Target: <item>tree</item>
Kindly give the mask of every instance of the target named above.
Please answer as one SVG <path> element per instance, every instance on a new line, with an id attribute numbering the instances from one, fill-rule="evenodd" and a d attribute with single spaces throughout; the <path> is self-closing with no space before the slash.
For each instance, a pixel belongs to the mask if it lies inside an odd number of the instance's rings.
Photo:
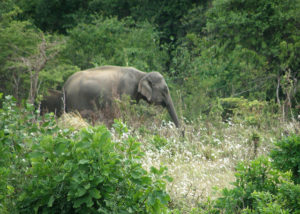
<path id="1" fill-rule="evenodd" d="M 136 67 L 142 70 L 152 70 L 163 71 L 166 58 L 166 54 L 164 50 L 160 48 L 159 41 L 159 37 L 153 26 L 147 22 L 143 23 L 137 24 L 131 19 L 118 20 L 117 18 L 104 18 L 100 17 L 95 19 L 91 24 L 80 23 L 76 27 L 69 31 L 69 39 L 64 54 L 66 59 L 70 60 L 73 64 L 83 69 L 89 68 L 102 65 L 109 65 L 132 66 Z"/>
<path id="2" fill-rule="evenodd" d="M 0 69 L 0 79 L 4 82 L 0 90 L 14 95 L 18 99 L 25 98 L 27 91 L 28 93 L 27 98 L 32 104 L 38 93 L 40 86 L 39 73 L 46 67 L 47 63 L 55 57 L 59 53 L 62 41 L 60 41 L 54 36 L 50 36 L 46 35 L 29 22 L 27 21 L 19 21 L 14 19 L 15 16 L 21 12 L 19 8 L 14 7 L 14 9 L 2 15 L 2 18 L 6 17 L 6 19 L 2 19 L 0 23 L 0 46 L 2 51 L 0 55 L 0 61 L 3 66 Z"/>
<path id="3" fill-rule="evenodd" d="M 299 56 L 300 38 L 299 34 L 300 30 L 300 22 L 297 18 L 300 10 L 300 1 L 296 0 L 280 1 L 276 0 L 270 1 L 257 1 L 253 0 L 245 1 L 233 0 L 227 1 L 215 0 L 212 7 L 208 13 L 207 29 L 210 38 L 216 42 L 223 51 L 219 52 L 219 56 L 223 54 L 230 56 L 238 47 L 253 55 L 252 59 L 257 58 L 263 62 L 262 66 L 258 70 L 258 76 L 252 80 L 257 81 L 262 78 L 267 79 L 262 83 L 266 93 L 266 99 L 275 99 L 277 94 L 278 103 L 281 107 L 280 99 L 289 100 L 295 96 L 286 90 L 284 84 L 288 82 L 289 86 L 293 87 L 292 92 L 296 86 L 299 75 L 300 63 Z M 233 78 L 224 78 L 228 84 Z M 256 61 L 251 62 L 255 67 Z M 290 79 L 284 82 L 284 78 Z"/>
<path id="4" fill-rule="evenodd" d="M 299 0 L 279 1 L 266 1 L 214 0 L 211 5 L 207 4 L 192 8 L 182 19 L 182 25 L 185 35 L 178 40 L 176 48 L 172 53 L 171 73 L 174 79 L 183 86 L 184 105 L 188 105 L 190 110 L 197 103 L 201 103 L 201 112 L 210 110 L 209 97 L 236 97 L 243 96 L 250 99 L 269 100 L 278 101 L 279 107 L 284 108 L 285 115 L 291 107 L 296 105 L 297 92 L 300 64 L 299 56 L 300 26 L 299 18 L 300 8 Z M 198 106 L 194 111 L 199 111 Z"/>
<path id="5" fill-rule="evenodd" d="M 55 57 L 59 52 L 59 48 L 60 41 L 56 41 L 50 42 L 47 38 L 47 41 L 44 35 L 45 34 L 40 34 L 41 40 L 41 41 L 37 46 L 37 52 L 27 57 L 23 57 L 21 56 L 15 59 L 14 58 L 15 62 L 25 69 L 25 71 L 29 73 L 30 81 L 30 86 L 28 98 L 28 101 L 33 104 L 37 95 L 39 91 L 41 82 L 39 78 L 40 74 L 41 71 L 45 68 L 47 63 Z"/>

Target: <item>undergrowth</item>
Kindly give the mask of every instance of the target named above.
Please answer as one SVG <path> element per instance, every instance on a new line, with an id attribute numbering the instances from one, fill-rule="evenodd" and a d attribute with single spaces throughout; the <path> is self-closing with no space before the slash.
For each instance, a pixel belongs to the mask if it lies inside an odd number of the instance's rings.
<path id="1" fill-rule="evenodd" d="M 124 138 L 120 137 L 126 135 L 126 129 L 121 122 L 114 123 L 114 129 L 119 136 L 119 140 L 114 140 L 106 126 L 89 127 L 78 130 L 58 126 L 52 114 L 41 117 L 36 114 L 33 105 L 27 105 L 23 108 L 18 108 L 14 99 L 8 96 L 3 103 L 3 107 L 0 112 L 0 154 L 1 158 L 0 165 L 0 213 L 167 213 L 170 197 L 166 190 L 166 182 L 172 180 L 166 173 L 166 168 L 159 166 L 158 168 L 152 167 L 147 171 L 142 166 L 141 160 L 144 155 L 137 140 L 130 136 Z"/>
<path id="2" fill-rule="evenodd" d="M 224 120 L 222 103 L 211 111 L 215 112 L 193 121 L 181 120 L 182 127 L 178 130 L 169 119 L 167 112 L 158 107 L 150 106 L 146 103 L 129 105 L 128 101 L 119 102 L 115 111 L 120 119 L 111 124 L 109 130 L 97 121 L 94 128 L 90 126 L 91 121 L 84 119 L 78 114 L 65 114 L 55 122 L 53 115 L 49 114 L 40 117 L 32 113 L 35 109 L 29 105 L 23 109 L 17 108 L 12 98 L 8 97 L 1 110 L 1 130 L 0 170 L 1 174 L 0 187 L 0 211 L 4 213 L 29 213 L 33 210 L 37 213 L 48 210 L 54 213 L 72 212 L 81 213 L 89 212 L 104 213 L 161 213 L 165 212 L 180 213 L 296 213 L 299 208 L 299 202 L 297 198 L 299 194 L 298 173 L 299 162 L 297 156 L 299 141 L 299 122 L 268 121 L 271 117 L 249 124 L 240 110 L 238 114 L 233 114 Z M 246 116 L 257 118 L 263 111 L 250 112 L 248 108 Z M 285 164 L 290 160 L 294 164 Z M 297 135 L 289 137 L 293 132 Z"/>

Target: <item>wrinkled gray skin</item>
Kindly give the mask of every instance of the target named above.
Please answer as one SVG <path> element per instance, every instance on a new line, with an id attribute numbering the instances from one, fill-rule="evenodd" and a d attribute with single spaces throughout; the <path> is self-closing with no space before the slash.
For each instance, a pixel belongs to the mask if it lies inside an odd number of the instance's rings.
<path id="1" fill-rule="evenodd" d="M 78 110 L 76 111 L 91 110 L 93 111 L 106 105 L 110 105 L 112 101 L 115 97 L 119 98 L 124 94 L 129 95 L 133 99 L 138 100 L 143 99 L 150 103 L 166 107 L 172 119 L 177 127 L 179 127 L 179 122 L 174 107 L 169 91 L 168 87 L 161 73 L 155 72 L 146 73 L 130 67 L 105 66 L 78 72 L 69 77 L 64 86 L 65 97 L 66 101 L 66 111 Z"/>
<path id="2" fill-rule="evenodd" d="M 62 114 L 63 106 L 63 93 L 60 91 L 55 90 L 53 89 L 49 89 L 41 102 L 40 108 L 41 110 L 41 114 L 44 114 L 49 112 L 53 112 L 58 116 L 60 116 Z"/>

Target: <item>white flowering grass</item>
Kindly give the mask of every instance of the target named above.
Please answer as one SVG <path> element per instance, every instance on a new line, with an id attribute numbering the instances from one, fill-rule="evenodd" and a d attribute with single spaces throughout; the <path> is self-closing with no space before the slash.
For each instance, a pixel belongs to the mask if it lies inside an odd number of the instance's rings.
<path id="1" fill-rule="evenodd" d="M 147 135 L 131 130 L 131 134 L 136 136 L 141 143 L 145 153 L 145 157 L 142 163 L 145 169 L 149 170 L 151 166 L 159 167 L 161 165 L 167 166 L 169 175 L 173 178 L 172 182 L 168 183 L 167 189 L 171 197 L 173 206 L 187 212 L 192 207 L 197 207 L 198 204 L 207 201 L 208 197 L 213 198 L 218 196 L 216 189 L 221 189 L 225 187 L 229 187 L 234 180 L 235 167 L 238 161 L 249 161 L 260 155 L 267 154 L 270 150 L 274 141 L 285 133 L 292 133 L 299 129 L 299 124 L 295 123 L 283 124 L 279 127 L 272 127 L 269 129 L 261 129 L 241 124 L 218 123 L 217 125 L 202 123 L 195 125 L 184 125 L 185 133 L 183 138 L 181 131 L 177 129 L 171 124 L 168 123 L 158 127 L 151 127 L 151 132 Z M 255 152 L 253 137 L 254 134 L 259 136 L 259 142 Z M 162 136 L 160 138 L 154 136 Z"/>

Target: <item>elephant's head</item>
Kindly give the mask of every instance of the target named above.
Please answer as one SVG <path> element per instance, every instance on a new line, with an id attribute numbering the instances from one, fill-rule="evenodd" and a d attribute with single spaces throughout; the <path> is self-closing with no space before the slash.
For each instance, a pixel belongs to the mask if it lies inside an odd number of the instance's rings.
<path id="1" fill-rule="evenodd" d="M 178 119 L 169 91 L 168 87 L 163 77 L 160 73 L 156 72 L 150 72 L 145 75 L 140 81 L 138 87 L 138 92 L 145 97 L 148 102 L 163 106 L 167 108 L 170 115 L 176 126 L 177 127 L 179 127 L 179 123 Z"/>

